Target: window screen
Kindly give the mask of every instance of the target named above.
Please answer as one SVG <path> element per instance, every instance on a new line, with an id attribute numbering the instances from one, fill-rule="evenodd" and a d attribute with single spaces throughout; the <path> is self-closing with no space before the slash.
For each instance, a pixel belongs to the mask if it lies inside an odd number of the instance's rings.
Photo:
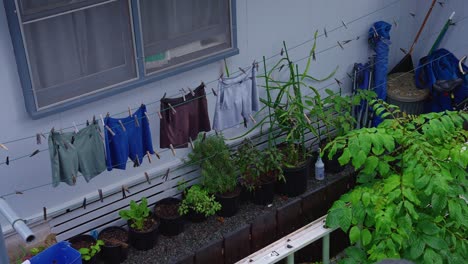
<path id="1" fill-rule="evenodd" d="M 147 74 L 159 71 L 163 69 L 182 64 L 195 59 L 231 48 L 230 11 L 229 0 L 140 0 L 141 21 L 143 34 L 143 41 L 145 61 L 145 69 Z"/>
<path id="2" fill-rule="evenodd" d="M 84 95 L 102 90 L 137 77 L 128 2 L 124 0 L 112 1 L 69 12 L 37 19 L 23 24 L 25 42 L 27 49 L 33 89 L 38 109 L 47 107 L 59 102 L 63 102 Z M 22 9 L 27 10 L 43 10 L 57 6 L 65 2 L 81 2 L 77 1 L 51 0 L 33 1 L 22 0 Z"/>

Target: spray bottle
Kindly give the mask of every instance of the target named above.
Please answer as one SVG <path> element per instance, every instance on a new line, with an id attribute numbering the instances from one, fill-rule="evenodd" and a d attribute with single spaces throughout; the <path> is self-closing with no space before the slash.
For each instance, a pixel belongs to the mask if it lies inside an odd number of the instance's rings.
<path id="1" fill-rule="evenodd" d="M 322 161 L 320 153 L 321 153 L 321 150 L 319 148 L 319 154 L 317 160 L 315 164 L 315 179 L 320 181 L 324 180 L 325 176 L 325 170 L 323 161 Z"/>

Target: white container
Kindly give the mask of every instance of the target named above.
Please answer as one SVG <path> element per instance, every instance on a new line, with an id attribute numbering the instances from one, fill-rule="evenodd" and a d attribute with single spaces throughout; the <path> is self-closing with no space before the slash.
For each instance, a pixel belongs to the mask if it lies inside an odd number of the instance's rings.
<path id="1" fill-rule="evenodd" d="M 320 181 L 324 180 L 325 176 L 325 171 L 324 164 L 320 156 L 321 155 L 319 155 L 317 160 L 315 164 L 315 179 Z"/>

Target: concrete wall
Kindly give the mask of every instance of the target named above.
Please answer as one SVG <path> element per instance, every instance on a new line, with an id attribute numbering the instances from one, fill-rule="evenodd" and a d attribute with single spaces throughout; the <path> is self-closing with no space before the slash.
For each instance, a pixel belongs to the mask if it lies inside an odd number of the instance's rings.
<path id="1" fill-rule="evenodd" d="M 286 40 L 289 47 L 294 47 L 312 39 L 315 30 L 322 32 L 325 26 L 329 31 L 328 38 L 323 37 L 319 38 L 317 60 L 311 67 L 311 73 L 317 76 L 324 76 L 336 67 L 340 67 L 336 75 L 338 79 L 345 78 L 355 62 L 365 62 L 372 53 L 369 49 L 366 38 L 368 29 L 374 21 L 385 20 L 392 24 L 394 20 L 400 25 L 392 30 L 392 65 L 402 57 L 398 47 L 409 47 L 410 38 L 420 23 L 408 15 L 410 11 L 422 16 L 421 9 L 415 8 L 424 1 L 356 0 L 351 1 L 337 0 L 238 0 L 237 7 L 239 55 L 228 59 L 227 62 L 232 71 L 250 64 L 255 59 L 259 62 L 263 56 L 269 57 L 280 52 L 282 45 L 282 40 Z M 14 56 L 2 2 L 0 2 L 0 77 L 1 83 L 0 106 L 0 142 L 34 135 L 39 132 L 48 132 L 53 126 L 57 129 L 70 127 L 73 121 L 80 125 L 94 115 L 123 112 L 129 106 L 134 107 L 160 99 L 165 92 L 173 96 L 182 87 L 196 87 L 203 79 L 205 83 L 218 77 L 223 64 L 216 63 L 124 93 L 65 112 L 37 120 L 31 120 L 24 109 L 23 96 L 16 68 Z M 80 203 L 84 196 L 97 195 L 97 190 L 103 188 L 104 192 L 117 188 L 129 181 L 143 177 L 144 170 L 152 173 L 163 170 L 181 161 L 166 153 L 161 160 L 149 165 L 147 161 L 139 168 L 130 167 L 125 171 L 116 170 L 104 173 L 87 184 L 81 176 L 74 188 L 62 184 L 57 188 L 53 188 L 49 185 L 26 192 L 22 195 L 11 195 L 6 198 L 23 218 L 30 219 L 41 217 L 43 207 L 47 207 L 49 212 L 65 208 L 72 203 Z M 13 192 L 51 183 L 51 173 L 49 155 L 45 150 L 33 157 L 11 162 L 10 166 L 0 165 L 0 196 Z M 32 153 L 35 149 L 47 149 L 47 144 L 36 145 L 35 138 L 9 144 L 9 152 L 0 149 L 0 160 L 4 161 L 8 154 L 10 159 Z M 291 50 L 292 57 L 298 59 L 306 57 L 312 42 L 307 43 Z M 159 150 L 159 121 L 155 117 L 151 122 L 151 126 L 154 144 Z M 335 48 L 319 53 L 341 41 L 353 39 L 343 50 Z M 212 119 L 215 99 L 211 94 L 208 98 L 210 114 Z M 156 112 L 160 104 L 153 104 L 148 106 L 150 112 Z M 239 134 L 242 130 L 232 129 L 227 134 Z M 181 159 L 187 152 L 180 149 L 177 154 Z M 342 21 L 347 22 L 347 28 L 332 29 L 342 26 Z M 350 82 L 347 78 L 344 82 L 346 88 L 350 88 Z M 335 81 L 315 85 L 320 88 Z M 214 83 L 208 86 L 208 91 L 217 86 Z M 461 7 L 467 6 L 462 0 L 458 0 Z M 337 85 L 332 85 L 328 88 L 337 89 Z M 4 230 L 10 227 L 3 222 Z M 267 61 L 271 64 L 275 59 Z"/>

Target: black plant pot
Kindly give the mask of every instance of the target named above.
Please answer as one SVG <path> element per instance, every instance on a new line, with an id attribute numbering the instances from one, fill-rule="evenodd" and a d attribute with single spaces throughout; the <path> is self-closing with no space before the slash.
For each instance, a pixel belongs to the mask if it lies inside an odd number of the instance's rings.
<path id="1" fill-rule="evenodd" d="M 189 209 L 187 216 L 188 219 L 192 222 L 198 223 L 202 222 L 206 220 L 206 216 L 202 213 L 195 212 L 193 209 Z"/>
<path id="2" fill-rule="evenodd" d="M 96 239 L 93 237 L 89 235 L 78 235 L 68 240 L 73 248 L 79 251 L 80 248 L 83 248 L 80 246 L 76 246 L 83 242 L 87 242 L 94 245 L 95 243 L 96 245 Z M 97 254 L 90 259 L 91 260 L 86 260 L 82 259 L 82 263 L 85 264 L 96 264 L 99 256 L 99 253 L 97 253 Z"/>
<path id="3" fill-rule="evenodd" d="M 251 199 L 254 204 L 260 205 L 264 205 L 271 204 L 273 201 L 275 193 L 275 180 L 270 181 L 259 186 L 252 192 Z"/>
<path id="4" fill-rule="evenodd" d="M 324 153 L 322 160 L 324 164 L 325 168 L 325 171 L 329 173 L 339 173 L 345 170 L 345 166 L 341 166 L 338 160 L 341 155 L 342 157 L 343 151 L 339 149 L 331 159 L 328 156 L 328 152 Z M 321 147 L 323 150 L 328 143 L 328 140 L 326 140 L 321 142 Z"/>
<path id="5" fill-rule="evenodd" d="M 159 231 L 161 235 L 168 236 L 176 236 L 184 231 L 184 220 L 182 216 L 177 211 L 182 200 L 175 198 L 165 198 L 155 204 L 154 213 L 155 217 L 159 220 L 160 224 Z M 172 215 L 167 215 L 167 211 L 159 211 L 158 208 L 163 208 L 166 207 L 170 207 L 175 208 L 176 212 L 172 212 Z"/>
<path id="6" fill-rule="evenodd" d="M 114 226 L 116 227 L 109 227 L 102 230 L 98 235 L 98 239 L 104 240 L 105 245 L 102 246 L 101 257 L 105 264 L 115 264 L 124 262 L 127 258 L 128 254 L 128 231 L 124 228 Z M 110 245 L 107 241 L 102 238 L 108 233 L 112 233 L 113 232 L 118 232 L 125 235 L 127 238 L 116 239 L 126 245 L 119 244 L 121 245 L 114 244 L 116 245 Z"/>
<path id="7" fill-rule="evenodd" d="M 302 194 L 307 190 L 307 186 L 309 173 L 309 166 L 310 160 L 307 160 L 302 166 L 294 168 L 283 168 L 284 177 L 286 181 L 278 181 L 277 188 L 278 192 L 283 195 L 287 195 L 289 197 L 295 197 Z"/>
<path id="8" fill-rule="evenodd" d="M 141 231 L 133 229 L 130 222 L 128 222 L 129 230 L 129 242 L 131 246 L 138 250 L 146 251 L 152 249 L 155 245 L 158 239 L 159 234 L 158 230 L 159 224 L 160 226 L 159 222 L 155 221 L 154 225 L 148 230 L 144 231 Z M 153 218 L 153 216 L 149 217 Z"/>
<path id="9" fill-rule="evenodd" d="M 222 217 L 230 217 L 236 214 L 238 210 L 240 202 L 240 188 L 236 188 L 236 190 L 231 193 L 227 194 L 217 194 L 215 195 L 216 199 L 221 205 L 221 210 L 218 211 L 217 214 Z"/>

